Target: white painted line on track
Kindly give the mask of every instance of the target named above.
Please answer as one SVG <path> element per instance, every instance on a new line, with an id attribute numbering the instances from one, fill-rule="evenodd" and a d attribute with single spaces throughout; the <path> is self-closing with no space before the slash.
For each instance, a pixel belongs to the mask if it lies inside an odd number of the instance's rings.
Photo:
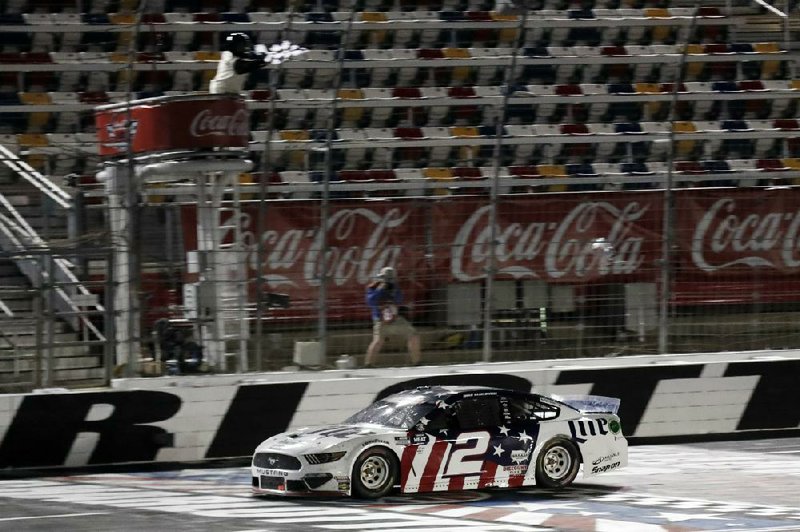
<path id="1" fill-rule="evenodd" d="M 463 517 L 478 513 L 484 512 L 486 509 L 482 507 L 470 507 L 467 506 L 459 508 L 452 508 L 440 511 L 433 512 L 428 514 L 443 517 Z"/>
<path id="2" fill-rule="evenodd" d="M 452 531 L 454 528 L 461 530 L 479 528 L 482 530 L 487 526 L 485 523 L 467 522 L 454 520 L 449 522 L 440 518 L 435 518 L 408 516 L 404 516 L 406 520 L 400 521 L 396 519 L 391 522 L 381 523 L 373 522 L 369 524 L 369 530 L 381 530 L 386 531 L 387 529 L 407 531 L 416 527 L 425 527 L 424 532 L 429 532 L 434 528 L 439 528 Z M 334 530 L 363 530 L 363 525 L 359 523 L 337 524 L 320 523 L 315 527 Z M 497 524 L 497 527 L 503 529 L 503 526 Z"/>
<path id="3" fill-rule="evenodd" d="M 601 519 L 597 519 L 595 526 L 595 532 L 666 532 L 668 529 L 660 525 L 637 522 L 632 522 L 613 520 Z"/>
<path id="4" fill-rule="evenodd" d="M 29 520 L 42 519 L 57 519 L 73 517 L 81 517 L 97 515 L 106 515 L 110 512 L 85 512 L 83 513 L 61 514 L 54 514 L 38 516 L 24 516 L 0 518 L 0 522 Z"/>
<path id="5" fill-rule="evenodd" d="M 547 513 L 519 511 L 496 519 L 503 522 L 531 525 L 540 525 L 552 517 L 553 517 L 553 514 Z"/>
<path id="6" fill-rule="evenodd" d="M 783 451 L 767 451 L 767 454 L 796 454 L 800 455 L 800 450 L 787 450 Z"/>
<path id="7" fill-rule="evenodd" d="M 393 520 L 396 522 L 400 522 L 413 519 L 414 518 L 401 515 L 373 514 L 364 514 L 360 515 L 324 516 L 325 522 L 331 522 L 344 521 L 348 522 L 361 521 L 380 521 Z M 319 522 L 321 519 L 317 516 L 295 518 L 287 517 L 270 519 L 268 523 L 278 523 L 285 524 L 311 522 Z M 437 524 L 441 521 L 436 520 Z"/>

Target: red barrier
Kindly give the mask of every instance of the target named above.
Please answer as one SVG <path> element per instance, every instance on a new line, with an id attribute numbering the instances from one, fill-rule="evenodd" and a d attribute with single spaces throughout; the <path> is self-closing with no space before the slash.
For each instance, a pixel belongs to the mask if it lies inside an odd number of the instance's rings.
<path id="1" fill-rule="evenodd" d="M 249 141 L 249 113 L 242 98 L 229 95 L 194 95 L 190 96 L 160 97 L 130 101 L 130 111 L 127 103 L 97 107 L 95 114 L 97 132 L 101 155 L 110 156 L 124 155 L 128 152 L 127 137 L 129 129 L 131 134 L 131 151 L 135 154 L 176 150 L 190 150 L 208 148 L 247 148 Z"/>

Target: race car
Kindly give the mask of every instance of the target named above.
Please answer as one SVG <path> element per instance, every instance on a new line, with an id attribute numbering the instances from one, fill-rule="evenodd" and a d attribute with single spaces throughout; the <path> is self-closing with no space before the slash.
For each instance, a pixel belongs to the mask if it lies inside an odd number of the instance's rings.
<path id="1" fill-rule="evenodd" d="M 261 443 L 255 450 L 252 461 L 252 489 L 255 494 L 337 494 L 372 499 L 383 497 L 395 488 L 404 493 L 490 488 L 508 488 L 536 485 L 552 488 L 562 488 L 574 482 L 582 464 L 585 477 L 619 469 L 627 465 L 627 445 L 617 413 L 620 400 L 601 396 L 560 397 L 478 386 L 427 386 L 408 390 L 380 399 L 338 425 L 302 429 L 273 436 Z"/>

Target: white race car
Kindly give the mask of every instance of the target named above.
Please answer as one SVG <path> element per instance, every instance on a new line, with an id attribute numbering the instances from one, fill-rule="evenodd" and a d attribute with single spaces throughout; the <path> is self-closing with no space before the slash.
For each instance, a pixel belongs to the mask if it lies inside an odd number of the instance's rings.
<path id="1" fill-rule="evenodd" d="M 553 397 L 502 389 L 468 386 L 426 386 L 398 393 L 379 400 L 338 425 L 303 429 L 273 436 L 257 446 L 252 461 L 252 487 L 255 494 L 334 494 L 373 498 L 382 497 L 396 487 L 404 493 L 538 485 L 559 489 L 573 482 L 582 464 L 585 477 L 625 467 L 628 459 L 627 441 L 623 435 L 617 411 L 619 399 L 595 396 Z"/>

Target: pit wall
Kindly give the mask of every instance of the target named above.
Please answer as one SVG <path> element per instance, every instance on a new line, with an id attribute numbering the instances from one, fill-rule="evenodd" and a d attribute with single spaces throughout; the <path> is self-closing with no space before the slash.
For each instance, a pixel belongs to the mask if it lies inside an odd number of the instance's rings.
<path id="1" fill-rule="evenodd" d="M 422 384 L 474 384 L 512 388 L 546 394 L 591 394 L 619 397 L 623 431 L 633 443 L 674 442 L 718 437 L 731 438 L 800 434 L 800 351 L 783 351 L 629 357 L 462 365 L 454 366 L 183 377 L 116 380 L 110 389 L 85 391 L 43 390 L 30 394 L 0 395 L 0 469 L 7 470 L 130 463 L 189 462 L 249 456 L 260 441 L 271 435 L 295 428 L 339 422 L 377 399 L 398 390 Z"/>

